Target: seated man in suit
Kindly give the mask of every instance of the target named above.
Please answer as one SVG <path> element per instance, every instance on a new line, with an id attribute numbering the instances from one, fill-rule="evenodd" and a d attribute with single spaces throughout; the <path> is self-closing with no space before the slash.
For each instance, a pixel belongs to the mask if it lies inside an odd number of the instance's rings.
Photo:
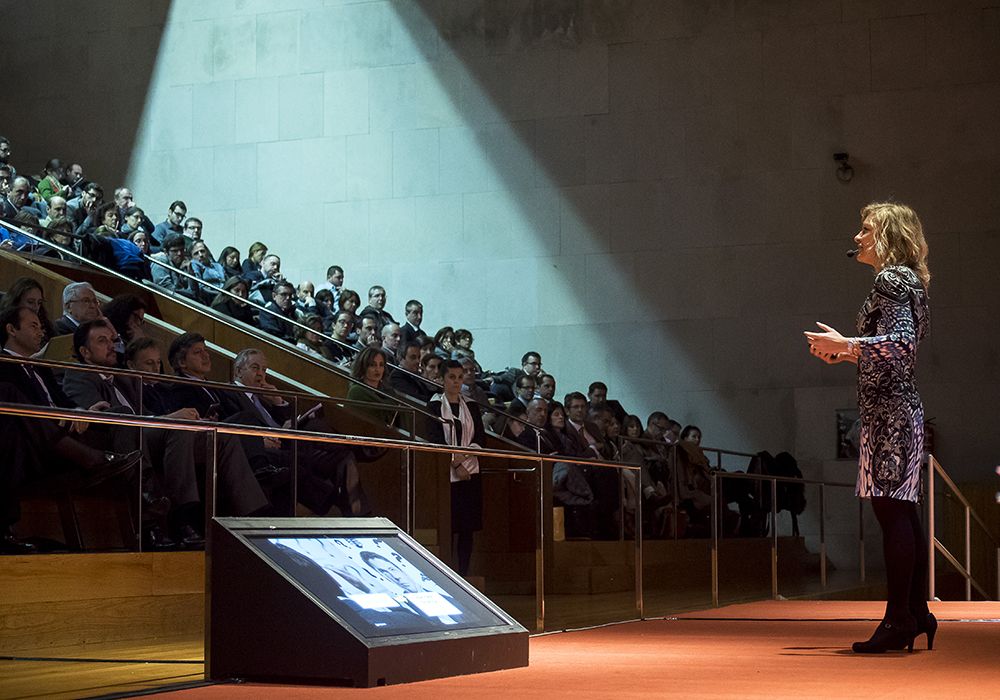
<path id="1" fill-rule="evenodd" d="M 190 547 L 204 544 L 199 526 L 203 509 L 198 487 L 198 466 L 204 468 L 206 460 L 206 439 L 203 433 L 157 428 L 142 428 L 145 462 L 155 466 L 162 475 L 163 490 L 172 503 L 170 518 L 171 535 L 182 544 Z M 192 406 L 157 412 L 157 399 L 148 400 L 157 390 L 143 386 L 140 403 L 140 379 L 136 377 L 105 375 L 101 373 L 67 370 L 62 385 L 71 399 L 81 406 L 95 400 L 102 400 L 109 404 L 109 411 L 137 415 L 152 415 L 183 420 L 199 420 L 199 413 Z M 233 515 L 248 515 L 266 506 L 267 501 L 252 472 L 238 440 L 231 436 L 219 434 L 217 446 L 217 464 L 222 510 Z M 74 334 L 74 355 L 84 364 L 112 369 L 116 366 L 115 340 L 118 334 L 106 320 L 99 319 L 82 324 Z M 138 430 L 114 426 L 115 444 L 130 449 L 138 448 Z M 138 346 L 132 345 L 131 355 L 133 359 L 138 348 L 160 351 L 152 339 L 143 338 Z"/>
<path id="2" fill-rule="evenodd" d="M 376 334 L 381 333 L 381 329 L 388 323 L 397 323 L 389 312 L 385 310 L 386 300 L 386 292 L 385 288 L 379 285 L 374 285 L 369 289 L 368 304 L 358 315 L 362 317 L 370 317 L 376 320 Z"/>
<path id="3" fill-rule="evenodd" d="M 523 417 L 527 423 L 517 437 L 516 441 L 533 452 L 539 452 L 543 454 L 552 454 L 556 451 L 549 438 L 545 427 L 548 417 L 548 402 L 543 399 L 533 399 L 528 405 Z"/>
<path id="4" fill-rule="evenodd" d="M 64 286 L 62 300 L 64 314 L 53 323 L 57 334 L 70 334 L 83 322 L 93 320 L 101 316 L 101 309 L 95 291 L 89 282 L 74 282 Z"/>
<path id="5" fill-rule="evenodd" d="M 350 362 L 356 354 L 356 351 L 350 348 L 351 342 L 349 338 L 353 329 L 354 317 L 352 312 L 342 311 L 337 313 L 333 322 L 331 336 L 337 342 L 329 344 L 330 351 L 334 361 L 340 363 Z"/>
<path id="6" fill-rule="evenodd" d="M 56 421 L 0 415 L 0 428 L 4 436 L 5 459 L 0 462 L 0 553 L 30 553 L 34 548 L 16 539 L 10 529 L 19 519 L 19 489 L 24 483 L 64 471 L 80 471 L 83 486 L 93 485 L 110 478 L 133 476 L 139 457 L 137 452 L 121 455 L 108 451 L 91 436 L 91 445 L 76 437 L 88 432 L 89 423 Z M 76 406 L 66 397 L 49 368 L 9 361 L 0 362 L 0 402 L 68 409 Z M 37 314 L 29 307 L 15 307 L 0 313 L 0 341 L 5 356 L 26 359 L 40 350 L 44 333 Z M 103 401 L 87 406 L 88 410 L 102 410 L 108 406 Z"/>
<path id="7" fill-rule="evenodd" d="M 617 400 L 607 400 L 608 387 L 603 381 L 592 382 L 588 389 L 588 408 L 591 410 L 607 408 L 611 413 L 620 423 L 624 422 L 627 413 L 622 406 Z"/>
<path id="8" fill-rule="evenodd" d="M 581 392 L 573 392 L 565 396 L 566 416 L 566 436 L 577 445 L 578 453 L 592 459 L 607 459 L 602 449 L 605 443 L 600 427 L 587 420 L 587 399 Z M 618 504 L 618 474 L 616 470 L 599 467 L 581 467 L 595 498 L 597 536 L 607 539 L 614 537 L 616 529 L 615 514 Z"/>
<path id="9" fill-rule="evenodd" d="M 261 330 L 295 344 L 295 328 L 290 322 L 296 320 L 295 306 L 294 302 L 295 296 L 294 287 L 286 281 L 279 281 L 273 285 L 272 298 L 260 313 L 258 321 Z"/>
<path id="10" fill-rule="evenodd" d="M 298 493 L 300 501 L 316 514 L 323 515 L 335 504 L 343 515 L 365 515 L 371 510 L 361 485 L 353 448 L 345 445 L 299 441 L 298 459 L 300 464 Z M 222 394 L 223 412 L 227 421 L 265 427 L 302 430 L 323 433 L 335 432 L 326 420 L 319 415 L 321 405 L 302 405 L 295 417 L 293 404 L 279 395 L 256 393 L 252 391 L 229 391 Z M 239 352 L 234 362 L 234 385 L 247 389 L 276 389 L 267 379 L 268 363 L 266 355 L 258 349 L 248 348 Z M 264 437 L 262 447 L 271 464 L 292 466 L 292 441 Z"/>
<path id="11" fill-rule="evenodd" d="M 420 376 L 420 343 L 416 341 L 408 341 L 403 344 L 400 356 L 399 366 L 403 371 L 395 369 L 389 377 L 389 384 L 395 391 L 425 402 L 435 393 L 431 388 Z"/>

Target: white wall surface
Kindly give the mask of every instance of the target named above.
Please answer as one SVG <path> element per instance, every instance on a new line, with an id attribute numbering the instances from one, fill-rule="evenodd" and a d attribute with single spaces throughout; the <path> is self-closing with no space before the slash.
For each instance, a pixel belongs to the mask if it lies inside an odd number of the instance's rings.
<path id="1" fill-rule="evenodd" d="M 922 347 L 918 377 L 944 465 L 964 478 L 978 478 L 999 461 L 996 263 L 1000 258 L 1000 138 L 1000 11 L 995 2 L 876 1 L 745 2 L 736 0 L 525 2 L 173 1 L 169 7 L 127 180 L 158 222 L 173 198 L 185 199 L 214 251 L 262 240 L 281 255 L 289 278 L 320 281 L 328 264 L 344 265 L 348 286 L 364 294 L 370 284 L 383 284 L 397 319 L 410 296 L 423 300 L 428 331 L 445 324 L 471 328 L 482 364 L 501 369 L 536 348 L 565 393 L 602 378 L 630 410 L 644 416 L 656 408 L 703 429 L 708 444 L 747 450 L 792 450 L 808 468 L 834 456 L 834 410 L 853 403 L 853 370 L 823 365 L 808 356 L 800 332 L 821 319 L 849 333 L 871 274 L 843 256 L 858 225 L 858 209 L 872 199 L 892 197 L 912 204 L 923 218 L 931 246 L 933 335 Z M 832 153 L 849 151 L 856 176 L 848 185 L 837 181 Z"/>

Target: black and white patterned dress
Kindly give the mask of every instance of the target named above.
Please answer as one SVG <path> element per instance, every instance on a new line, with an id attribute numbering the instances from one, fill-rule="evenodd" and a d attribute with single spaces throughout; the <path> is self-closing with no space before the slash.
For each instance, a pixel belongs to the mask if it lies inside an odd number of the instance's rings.
<path id="1" fill-rule="evenodd" d="M 859 472 L 856 493 L 861 497 L 883 496 L 915 502 L 919 497 L 924 431 L 923 407 L 914 380 L 917 344 L 927 335 L 929 320 L 927 293 L 915 272 L 905 266 L 894 266 L 880 270 L 858 316 L 860 355 L 858 359 L 858 400 L 861 423 Z"/>

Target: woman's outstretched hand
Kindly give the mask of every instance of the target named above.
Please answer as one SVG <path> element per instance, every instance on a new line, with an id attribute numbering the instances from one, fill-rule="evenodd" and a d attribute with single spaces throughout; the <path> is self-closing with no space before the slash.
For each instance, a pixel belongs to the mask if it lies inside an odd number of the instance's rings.
<path id="1" fill-rule="evenodd" d="M 809 344 L 809 352 L 828 364 L 835 364 L 846 361 L 854 361 L 848 350 L 848 340 L 834 328 L 823 323 L 817 322 L 817 326 L 821 328 L 823 332 L 803 332 Z"/>

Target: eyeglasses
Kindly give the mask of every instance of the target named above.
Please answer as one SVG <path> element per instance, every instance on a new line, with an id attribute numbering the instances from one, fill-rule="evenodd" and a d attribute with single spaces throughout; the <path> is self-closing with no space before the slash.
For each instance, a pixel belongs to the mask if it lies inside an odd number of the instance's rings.
<path id="1" fill-rule="evenodd" d="M 88 297 L 84 298 L 77 298 L 73 299 L 68 303 L 82 303 L 88 305 L 96 305 L 100 302 L 95 298 L 91 298 Z"/>

